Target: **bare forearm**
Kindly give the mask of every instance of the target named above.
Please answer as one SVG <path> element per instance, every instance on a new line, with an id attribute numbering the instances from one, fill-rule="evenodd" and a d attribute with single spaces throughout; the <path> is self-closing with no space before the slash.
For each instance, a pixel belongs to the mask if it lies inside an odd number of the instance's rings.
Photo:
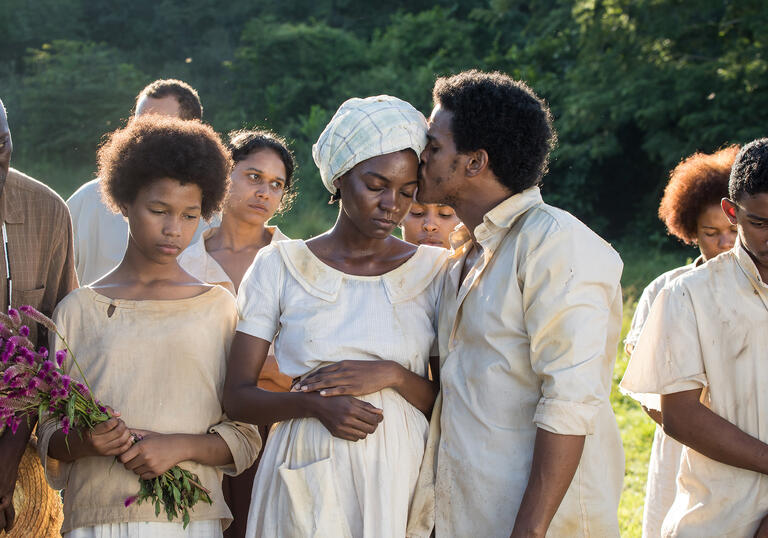
<path id="1" fill-rule="evenodd" d="M 580 461 L 584 446 L 585 436 L 564 435 L 555 434 L 538 428 L 536 437 L 530 477 L 520 506 L 512 533 L 512 537 L 533 537 L 544 536 L 572 480 Z"/>
<path id="2" fill-rule="evenodd" d="M 172 434 L 173 441 L 180 447 L 180 453 L 184 459 L 180 461 L 193 461 L 200 464 L 213 467 L 223 466 L 233 463 L 233 456 L 226 442 L 217 434 Z"/>
<path id="3" fill-rule="evenodd" d="M 295 392 L 291 393 L 273 392 L 259 388 L 254 384 L 244 384 L 232 387 L 230 391 L 225 391 L 224 402 L 224 407 L 228 417 L 233 420 L 258 425 L 267 425 L 277 422 L 297 418 L 305 418 L 314 416 L 312 401 L 319 396 L 315 394 Z"/>
<path id="4" fill-rule="evenodd" d="M 411 404 L 428 416 L 430 415 L 439 389 L 438 383 L 424 378 L 397 363 L 393 363 L 394 373 L 392 387 Z"/>
<path id="5" fill-rule="evenodd" d="M 768 474 L 768 445 L 744 432 L 700 403 L 698 399 L 685 401 L 662 395 L 663 431 L 681 443 L 710 458 L 725 464 L 761 473 Z"/>
<path id="6" fill-rule="evenodd" d="M 36 417 L 28 423 L 26 419 L 23 419 L 14 435 L 9 428 L 6 428 L 0 440 L 0 460 L 4 463 L 0 467 L 0 486 L 6 485 L 10 488 L 15 483 L 18 466 L 30 437 L 36 421 Z"/>
<path id="7" fill-rule="evenodd" d="M 655 422 L 659 425 L 662 425 L 662 413 L 655 409 L 650 409 L 645 406 L 641 406 L 644 412 Z"/>
<path id="8" fill-rule="evenodd" d="M 51 436 L 48 447 L 48 456 L 54 459 L 64 462 L 69 463 L 82 458 L 96 456 L 97 454 L 91 450 L 82 440 L 80 436 L 75 433 L 71 435 L 64 435 L 63 430 L 59 429 Z"/>

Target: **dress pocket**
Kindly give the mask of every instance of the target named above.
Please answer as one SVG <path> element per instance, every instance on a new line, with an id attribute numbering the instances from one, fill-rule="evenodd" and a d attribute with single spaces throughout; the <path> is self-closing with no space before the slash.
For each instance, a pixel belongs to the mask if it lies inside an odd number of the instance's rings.
<path id="1" fill-rule="evenodd" d="M 326 458 L 298 468 L 290 468 L 287 464 L 283 464 L 277 469 L 287 492 L 287 506 L 283 516 L 289 519 L 296 536 L 319 538 L 351 538 L 351 533 L 340 505 L 331 458 Z"/>

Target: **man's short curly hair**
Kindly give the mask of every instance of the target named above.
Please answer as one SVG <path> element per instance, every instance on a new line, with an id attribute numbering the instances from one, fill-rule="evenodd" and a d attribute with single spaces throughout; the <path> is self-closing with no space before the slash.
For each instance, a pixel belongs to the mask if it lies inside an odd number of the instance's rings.
<path id="1" fill-rule="evenodd" d="M 288 211 L 296 196 L 296 192 L 294 175 L 297 165 L 294 155 L 284 138 L 274 132 L 264 129 L 255 130 L 237 130 L 229 133 L 229 142 L 228 147 L 235 164 L 243 160 L 253 153 L 264 150 L 270 150 L 276 153 L 285 167 L 286 173 L 283 197 L 278 212 Z"/>
<path id="2" fill-rule="evenodd" d="M 672 171 L 658 210 L 658 216 L 665 224 L 669 233 L 677 237 L 687 244 L 696 244 L 698 220 L 703 211 L 713 205 L 719 205 L 722 198 L 728 195 L 728 184 L 731 167 L 739 150 L 738 146 L 729 146 L 712 154 L 696 153 L 680 162 Z"/>
<path id="3" fill-rule="evenodd" d="M 174 79 L 159 79 L 146 86 L 136 97 L 136 105 L 142 97 L 158 99 L 169 96 L 173 96 L 179 104 L 181 119 L 188 120 L 201 120 L 203 115 L 203 108 L 197 91 L 188 84 L 180 80 Z"/>
<path id="4" fill-rule="evenodd" d="M 457 151 L 463 153 L 484 149 L 488 154 L 490 168 L 503 184 L 513 192 L 517 193 L 540 183 L 547 171 L 549 155 L 556 142 L 556 137 L 549 108 L 524 82 L 514 80 L 507 75 L 499 72 L 486 73 L 475 70 L 470 70 L 448 77 L 438 78 L 433 89 L 433 101 L 452 113 L 452 132 Z"/>
<path id="5" fill-rule="evenodd" d="M 731 170 L 728 189 L 730 199 L 737 201 L 746 195 L 751 195 L 768 192 L 768 138 L 761 138 L 753 141 L 744 146 L 737 156 Z"/>
<path id="6" fill-rule="evenodd" d="M 202 191 L 201 214 L 204 219 L 209 219 L 215 212 L 220 210 L 229 186 L 232 161 L 218 134 L 209 126 L 196 121 L 188 121 L 156 115 L 148 115 L 132 119 L 125 128 L 114 131 L 98 151 L 98 172 L 101 182 L 104 200 L 113 211 L 118 212 L 120 204 L 132 204 L 141 189 L 160 179 L 171 178 L 183 184 L 197 184 Z"/>

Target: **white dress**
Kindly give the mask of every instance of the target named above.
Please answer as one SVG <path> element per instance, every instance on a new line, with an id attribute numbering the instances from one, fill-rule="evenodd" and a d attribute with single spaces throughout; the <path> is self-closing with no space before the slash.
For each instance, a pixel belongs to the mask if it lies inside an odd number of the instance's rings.
<path id="1" fill-rule="evenodd" d="M 403 266 L 381 276 L 356 276 L 343 273 L 321 262 L 301 240 L 280 241 L 262 249 L 245 276 L 238 295 L 239 320 L 238 331 L 270 341 L 275 337 L 275 349 L 280 370 L 291 377 L 302 377 L 322 366 L 343 360 L 393 360 L 419 375 L 427 377 L 429 357 L 435 343 L 435 320 L 442 282 L 442 269 L 448 251 L 423 245 Z M 276 424 L 269 437 L 254 483 L 247 533 L 248 537 L 302 536 L 333 537 L 405 537 L 409 510 L 423 456 L 428 429 L 427 418 L 393 389 L 386 389 L 360 398 L 383 410 L 384 419 L 375 432 L 362 441 L 352 442 L 333 437 L 316 418 L 294 419 Z"/>

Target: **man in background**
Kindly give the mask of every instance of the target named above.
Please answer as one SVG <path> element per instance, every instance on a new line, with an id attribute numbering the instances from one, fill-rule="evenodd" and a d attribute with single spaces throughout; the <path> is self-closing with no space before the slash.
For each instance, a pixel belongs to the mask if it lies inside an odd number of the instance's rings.
<path id="1" fill-rule="evenodd" d="M 74 249 L 77 274 L 82 284 L 89 284 L 110 271 L 121 261 L 128 243 L 128 225 L 122 215 L 113 213 L 104 203 L 102 199 L 99 177 L 81 186 L 67 201 L 72 217 L 74 236 Z M 157 114 L 175 117 L 186 120 L 202 120 L 203 109 L 197 91 L 186 83 L 179 80 L 168 79 L 154 81 L 143 89 L 136 98 L 134 118 L 145 114 Z M 201 219 L 201 226 L 195 236 L 195 240 L 205 225 Z"/>
<path id="2" fill-rule="evenodd" d="M 72 228 L 69 213 L 63 200 L 47 186 L 9 167 L 13 146 L 5 108 L 0 100 L 0 223 L 3 252 L 0 256 L 0 307 L 4 312 L 11 306 L 29 305 L 50 316 L 58 302 L 78 285 L 74 266 Z M 12 500 L 16 482 L 18 467 L 36 421 L 36 417 L 23 421 L 14 435 L 8 427 L 0 435 L 0 530 L 11 531 L 15 516 Z M 30 340 L 38 345 L 45 345 L 48 337 L 35 326 L 30 326 Z"/>

